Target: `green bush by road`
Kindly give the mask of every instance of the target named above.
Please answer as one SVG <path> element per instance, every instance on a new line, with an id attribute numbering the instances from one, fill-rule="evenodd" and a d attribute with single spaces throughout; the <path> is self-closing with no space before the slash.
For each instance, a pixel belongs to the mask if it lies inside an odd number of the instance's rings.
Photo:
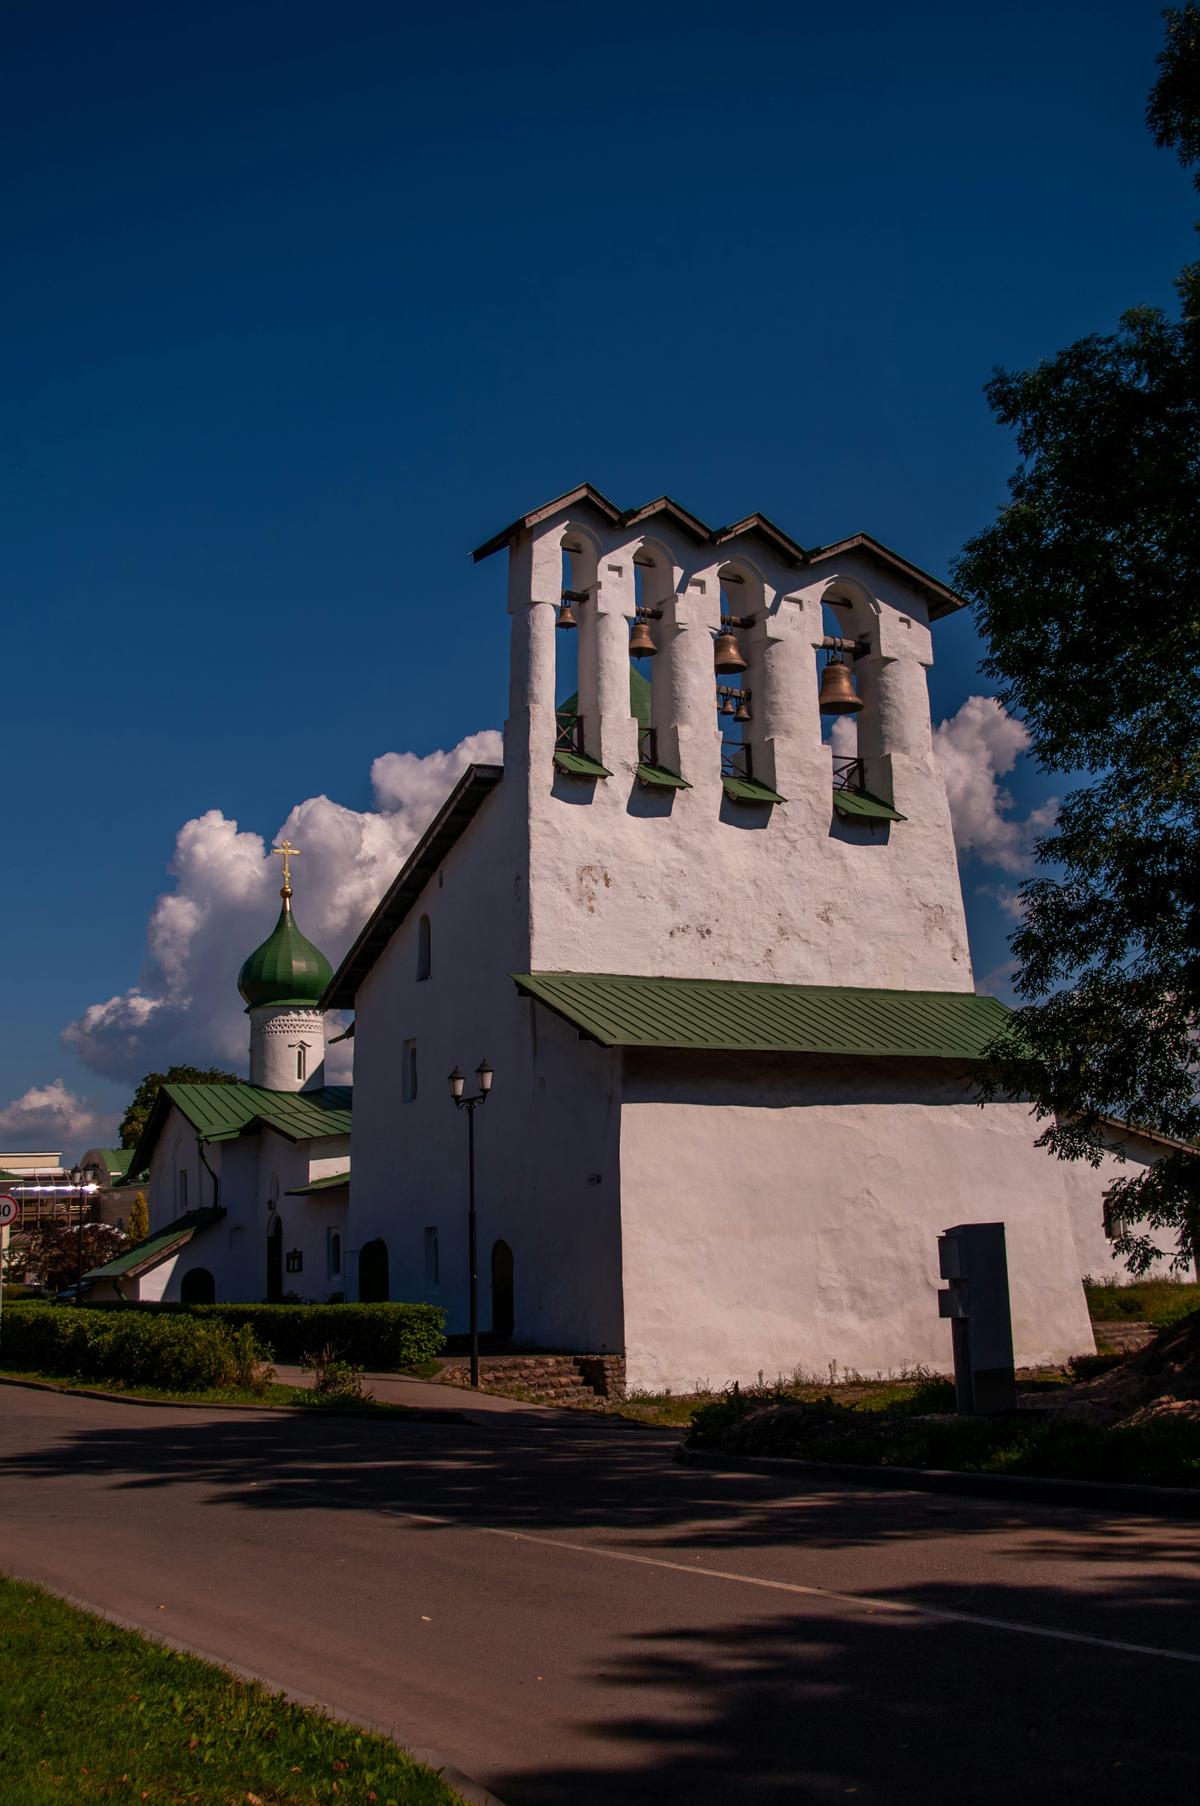
<path id="1" fill-rule="evenodd" d="M 420 1366 L 441 1354 L 445 1344 L 444 1312 L 437 1306 L 397 1302 L 370 1304 L 267 1304 L 237 1303 L 189 1306 L 174 1304 L 107 1305 L 88 1307 L 96 1316 L 183 1317 L 250 1329 L 273 1360 L 298 1363 L 319 1348 L 332 1347 L 340 1358 L 369 1370 L 393 1372 Z"/>
<path id="2" fill-rule="evenodd" d="M 1200 1488 L 1200 1424 L 1164 1419 L 1133 1425 L 1101 1426 L 1072 1419 L 1014 1414 L 988 1418 L 958 1418 L 947 1414 L 944 1400 L 922 1402 L 919 1396 L 898 1407 L 873 1410 L 839 1404 L 830 1397 L 812 1404 L 781 1394 L 732 1392 L 694 1413 L 688 1446 L 731 1454 L 801 1458 L 809 1461 L 923 1468 Z"/>
<path id="3" fill-rule="evenodd" d="M 194 1321 L 182 1316 L 154 1316 L 131 1310 L 111 1312 L 40 1304 L 17 1304 L 5 1310 L 0 1325 L 0 1364 L 9 1369 L 136 1386 L 152 1386 L 183 1393 L 235 1390 L 253 1392 L 264 1387 L 263 1352 L 250 1329 L 215 1321 Z"/>
<path id="4" fill-rule="evenodd" d="M 454 1806 L 460 1799 L 441 1779 L 388 1741 L 333 1722 L 207 1663 L 179 1654 L 72 1607 L 36 1588 L 0 1578 L 0 1800 L 25 1806 L 89 1806 L 92 1802 L 126 1800 L 160 1806 L 227 1806 L 256 1800 L 266 1806 L 326 1806 L 378 1802 L 378 1806 Z"/>

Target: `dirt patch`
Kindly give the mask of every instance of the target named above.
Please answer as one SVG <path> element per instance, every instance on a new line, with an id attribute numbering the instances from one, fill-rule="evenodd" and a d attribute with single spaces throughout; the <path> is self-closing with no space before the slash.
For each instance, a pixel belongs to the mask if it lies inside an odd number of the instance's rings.
<path id="1" fill-rule="evenodd" d="M 1036 1403 L 1099 1424 L 1138 1424 L 1157 1419 L 1200 1422 L 1200 1312 L 1196 1312 L 1160 1331 L 1147 1346 L 1126 1356 L 1097 1376 L 1038 1397 Z"/>

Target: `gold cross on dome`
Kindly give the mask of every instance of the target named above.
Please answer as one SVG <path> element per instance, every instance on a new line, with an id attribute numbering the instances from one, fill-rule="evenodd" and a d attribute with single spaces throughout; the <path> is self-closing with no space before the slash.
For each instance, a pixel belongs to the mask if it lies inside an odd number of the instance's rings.
<path id="1" fill-rule="evenodd" d="M 283 860 L 283 871 L 284 895 L 291 895 L 289 857 L 298 856 L 301 850 L 291 844 L 289 840 L 285 838 L 282 842 L 272 848 L 272 852 L 281 856 Z"/>

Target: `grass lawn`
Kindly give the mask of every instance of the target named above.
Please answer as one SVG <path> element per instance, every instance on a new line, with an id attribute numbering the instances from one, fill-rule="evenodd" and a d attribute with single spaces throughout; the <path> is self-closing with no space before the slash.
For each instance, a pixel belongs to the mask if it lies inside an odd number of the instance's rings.
<path id="1" fill-rule="evenodd" d="M 1157 1327 L 1163 1327 L 1200 1308 L 1200 1285 L 1168 1280 L 1153 1280 L 1121 1285 L 1114 1283 L 1085 1283 L 1085 1290 L 1089 1311 L 1094 1325 L 1109 1322 L 1147 1322 Z"/>
<path id="2" fill-rule="evenodd" d="M 166 1806 L 322 1806 L 453 1806 L 461 1797 L 390 1742 L 332 1721 L 206 1663 L 178 1653 L 67 1605 L 40 1589 L 0 1577 L 0 1800 L 22 1806 L 74 1806 L 75 1802 L 127 1801 Z"/>
<path id="3" fill-rule="evenodd" d="M 68 1377 L 43 1372 L 0 1369 L 0 1379 L 30 1380 L 61 1389 L 80 1387 L 109 1394 L 169 1402 L 260 1407 L 267 1405 L 297 1406 L 316 1411 L 329 1410 L 374 1416 L 426 1417 L 427 1409 L 383 1402 L 367 1397 L 351 1401 L 325 1399 L 310 1388 L 273 1382 L 262 1392 L 229 1388 L 197 1391 L 172 1390 L 138 1385 L 122 1385 L 118 1382 L 81 1376 Z M 451 1394 L 447 1399 L 447 1408 L 453 1409 L 455 1401 Z"/>
<path id="4" fill-rule="evenodd" d="M 927 1375 L 907 1380 L 797 1380 L 787 1383 L 781 1388 L 789 1397 L 801 1402 L 816 1402 L 832 1395 L 841 1403 L 867 1410 L 881 1410 L 891 1405 L 903 1403 L 931 1383 Z M 700 1408 L 724 1397 L 724 1391 L 702 1390 L 690 1393 L 635 1394 L 625 1399 L 611 1401 L 606 1407 L 607 1413 L 654 1425 L 669 1427 L 686 1427 Z M 952 1408 L 953 1385 L 947 1380 L 946 1387 L 947 1408 Z"/>

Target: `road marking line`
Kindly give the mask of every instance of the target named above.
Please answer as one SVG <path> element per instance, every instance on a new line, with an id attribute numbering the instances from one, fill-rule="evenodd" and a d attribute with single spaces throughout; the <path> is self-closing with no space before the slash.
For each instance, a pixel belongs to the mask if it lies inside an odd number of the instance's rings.
<path id="1" fill-rule="evenodd" d="M 659 1557 L 646 1556 L 486 1525 L 471 1524 L 438 1515 L 408 1512 L 393 1508 L 384 1515 L 565 1551 L 688 1575 L 716 1579 L 765 1590 L 821 1599 L 860 1607 L 869 1613 L 882 1612 L 963 1624 L 1049 1640 L 1089 1646 L 1122 1653 L 1159 1658 L 1200 1666 L 1200 1653 L 1141 1644 L 1013 1620 L 820 1587 L 814 1585 L 761 1578 L 713 1568 L 693 1566 Z"/>

